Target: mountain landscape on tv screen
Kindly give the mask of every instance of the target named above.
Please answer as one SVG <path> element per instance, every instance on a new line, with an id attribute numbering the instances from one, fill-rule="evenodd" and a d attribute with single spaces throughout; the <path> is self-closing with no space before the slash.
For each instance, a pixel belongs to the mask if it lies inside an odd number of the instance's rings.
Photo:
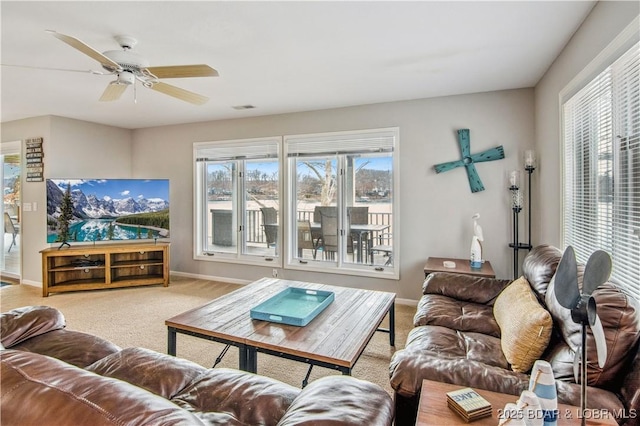
<path id="1" fill-rule="evenodd" d="M 69 224 L 73 237 L 72 241 L 121 240 L 151 238 L 168 238 L 169 222 L 168 180 L 153 180 L 117 179 L 115 180 L 93 180 L 83 181 L 83 185 L 71 185 L 70 194 L 72 206 L 71 219 Z M 59 241 L 57 234 L 66 188 L 70 183 L 64 180 L 46 179 L 47 205 L 48 242 Z M 154 191 L 167 194 L 163 197 L 151 196 L 147 198 L 144 194 L 146 185 L 151 192 L 151 184 Z M 131 185 L 139 191 L 131 193 L 128 189 Z"/>
<path id="2" fill-rule="evenodd" d="M 169 208 L 169 202 L 158 198 L 150 199 L 143 198 L 137 200 L 132 197 L 120 199 L 98 199 L 94 194 L 85 194 L 82 190 L 76 189 L 72 189 L 71 194 L 73 205 L 73 216 L 78 219 L 95 218 L 114 218 L 120 216 L 148 212 L 156 212 Z M 47 180 L 47 215 L 54 217 L 60 214 L 59 207 L 64 196 L 64 191 L 59 188 L 52 180 Z"/>

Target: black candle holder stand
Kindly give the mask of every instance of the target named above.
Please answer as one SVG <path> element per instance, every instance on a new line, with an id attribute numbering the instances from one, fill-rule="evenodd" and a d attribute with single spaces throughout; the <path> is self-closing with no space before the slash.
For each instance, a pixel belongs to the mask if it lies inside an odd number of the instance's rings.
<path id="1" fill-rule="evenodd" d="M 513 279 L 517 279 L 519 271 L 518 263 L 519 263 L 519 250 L 532 250 L 531 237 L 531 176 L 536 167 L 531 166 L 524 166 L 528 176 L 528 238 L 528 243 L 521 243 L 519 240 L 519 215 L 522 210 L 522 206 L 512 202 L 513 220 L 513 241 L 508 246 L 513 249 Z M 516 191 L 520 190 L 518 186 L 513 185 L 508 188 L 512 193 L 512 200 L 516 199 Z"/>

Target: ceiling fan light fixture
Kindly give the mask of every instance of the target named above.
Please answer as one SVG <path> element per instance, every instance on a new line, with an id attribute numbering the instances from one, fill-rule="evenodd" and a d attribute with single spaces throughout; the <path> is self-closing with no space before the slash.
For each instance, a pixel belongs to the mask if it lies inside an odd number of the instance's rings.
<path id="1" fill-rule="evenodd" d="M 122 71 L 124 72 L 119 73 L 117 77 L 117 80 L 113 83 L 117 84 L 126 85 L 133 85 L 135 82 L 135 76 L 132 72 L 126 71 Z"/>

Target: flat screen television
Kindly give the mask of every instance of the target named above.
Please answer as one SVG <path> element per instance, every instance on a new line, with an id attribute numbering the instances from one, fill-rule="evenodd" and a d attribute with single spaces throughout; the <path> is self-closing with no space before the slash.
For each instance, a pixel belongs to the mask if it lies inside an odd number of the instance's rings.
<path id="1" fill-rule="evenodd" d="M 46 179 L 47 217 L 47 243 L 65 242 L 90 242 L 161 239 L 169 238 L 169 179 Z M 68 229 L 66 241 L 63 237 L 65 227 Z"/>

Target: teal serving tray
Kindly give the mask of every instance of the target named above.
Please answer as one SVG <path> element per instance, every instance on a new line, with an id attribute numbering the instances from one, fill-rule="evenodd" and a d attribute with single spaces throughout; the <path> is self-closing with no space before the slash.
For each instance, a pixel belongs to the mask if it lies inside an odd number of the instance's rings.
<path id="1" fill-rule="evenodd" d="M 250 310 L 250 317 L 255 319 L 297 326 L 305 326 L 325 309 L 334 299 L 334 293 L 329 291 L 316 290 L 293 287 L 289 287 Z"/>

